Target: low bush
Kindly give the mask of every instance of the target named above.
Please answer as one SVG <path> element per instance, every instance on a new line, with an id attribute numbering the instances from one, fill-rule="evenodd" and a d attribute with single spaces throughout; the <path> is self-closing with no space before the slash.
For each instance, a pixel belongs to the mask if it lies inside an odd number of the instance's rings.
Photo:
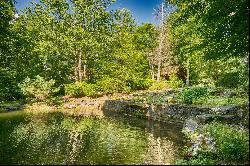
<path id="1" fill-rule="evenodd" d="M 212 122 L 211 124 L 206 124 L 198 130 L 194 132 L 184 132 L 185 135 L 192 144 L 184 147 L 183 154 L 183 159 L 177 160 L 175 164 L 182 165 L 186 165 L 215 164 L 220 165 L 220 163 L 233 165 L 237 164 L 241 165 L 242 164 L 248 164 L 249 148 L 249 135 L 248 131 L 242 128 L 235 126 L 230 126 L 230 125 L 217 122 Z"/>
<path id="2" fill-rule="evenodd" d="M 131 88 L 125 85 L 127 84 L 123 81 L 115 78 L 113 78 L 106 77 L 102 79 L 96 83 L 99 88 L 100 86 L 100 91 L 104 93 L 109 94 L 119 92 L 127 93 L 130 92 Z"/>
<path id="3" fill-rule="evenodd" d="M 171 74 L 168 82 L 172 89 L 173 87 L 173 89 L 182 88 L 184 86 L 184 82 L 180 79 L 174 74 Z"/>
<path id="4" fill-rule="evenodd" d="M 235 88 L 239 87 L 241 83 L 240 76 L 239 77 L 240 73 L 238 72 L 232 72 L 230 73 L 225 73 L 219 77 L 218 81 L 216 83 L 217 86 L 221 86 L 227 88 Z"/>
<path id="5" fill-rule="evenodd" d="M 217 154 L 220 159 L 221 160 L 225 160 L 231 162 L 243 163 L 248 162 L 249 150 L 249 133 L 246 131 L 242 129 L 225 124 L 222 124 L 217 122 L 215 123 L 208 124 L 203 127 L 203 132 L 205 132 L 213 137 L 216 143 L 217 150 Z"/>
<path id="6" fill-rule="evenodd" d="M 236 96 L 230 97 L 213 96 L 205 96 L 207 97 L 202 97 L 194 101 L 194 104 L 207 106 L 214 107 L 224 106 L 231 105 L 242 105 L 246 104 L 249 100 L 248 96 L 234 97 Z"/>
<path id="7" fill-rule="evenodd" d="M 178 97 L 183 103 L 187 104 L 191 104 L 195 101 L 194 100 L 200 99 L 198 98 L 205 96 L 208 92 L 208 88 L 206 87 L 197 87 L 199 86 L 196 87 L 188 88 L 184 90 L 184 91 L 180 93 Z"/>
<path id="8" fill-rule="evenodd" d="M 74 82 L 76 83 L 65 84 L 64 86 L 65 94 L 70 96 L 73 97 L 80 97 L 82 94 L 83 96 L 82 91 L 82 83 L 78 82 Z"/>
<path id="9" fill-rule="evenodd" d="M 135 80 L 131 80 L 127 81 L 127 86 L 131 88 L 133 90 L 145 90 L 149 88 L 153 83 L 154 82 L 150 79 L 133 79 Z"/>
<path id="10" fill-rule="evenodd" d="M 149 87 L 149 90 L 163 90 L 171 88 L 170 87 L 169 83 L 166 81 L 162 81 L 158 82 L 153 82 L 152 86 Z"/>
<path id="11" fill-rule="evenodd" d="M 175 162 L 176 165 L 215 165 L 216 163 L 216 161 L 212 159 L 204 157 L 205 156 L 199 156 L 197 157 L 193 157 L 188 160 L 181 159 L 176 161 Z"/>
<path id="12" fill-rule="evenodd" d="M 24 95 L 30 98 L 35 98 L 35 100 L 42 101 L 49 98 L 50 97 L 60 89 L 58 88 L 53 87 L 55 82 L 53 79 L 47 81 L 42 77 L 38 75 L 34 77 L 36 78 L 35 79 L 31 79 L 28 77 L 20 84 L 19 85 L 19 86 L 21 90 Z"/>
<path id="13" fill-rule="evenodd" d="M 83 88 L 83 92 L 84 96 L 94 97 L 98 95 L 99 89 L 98 85 L 94 84 L 85 84 L 85 86 Z"/>
<path id="14" fill-rule="evenodd" d="M 99 90 L 99 87 L 95 84 L 89 84 L 85 82 L 74 82 L 76 83 L 66 84 L 65 85 L 65 94 L 70 96 L 73 97 L 78 97 L 87 96 L 91 97 L 96 96 Z"/>

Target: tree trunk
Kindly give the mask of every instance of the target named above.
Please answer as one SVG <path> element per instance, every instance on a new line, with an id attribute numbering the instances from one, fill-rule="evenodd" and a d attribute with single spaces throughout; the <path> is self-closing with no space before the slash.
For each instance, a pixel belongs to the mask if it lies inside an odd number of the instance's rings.
<path id="1" fill-rule="evenodd" d="M 82 82 L 82 74 L 81 70 L 82 62 L 82 50 L 80 47 L 79 53 L 78 66 L 78 70 L 79 82 Z"/>
<path id="2" fill-rule="evenodd" d="M 150 71 L 151 79 L 154 80 L 155 79 L 154 72 L 154 66 L 151 60 L 149 60 Z"/>
<path id="3" fill-rule="evenodd" d="M 78 81 L 79 80 L 78 75 L 78 62 L 76 59 L 76 62 L 74 66 L 74 77 L 75 81 Z M 75 50 L 75 55 L 77 58 L 77 54 L 78 56 L 77 50 Z"/>
<path id="4" fill-rule="evenodd" d="M 186 86 L 189 86 L 190 84 L 190 66 L 189 62 L 190 63 L 188 58 L 187 63 L 187 73 L 186 82 Z"/>
<path id="5" fill-rule="evenodd" d="M 151 78 L 154 82 L 155 78 L 154 71 L 154 67 L 152 63 L 150 66 L 151 66 L 151 72 L 150 70 L 151 74 Z"/>
<path id="6" fill-rule="evenodd" d="M 85 58 L 83 68 L 83 76 L 85 80 L 87 77 L 87 72 L 86 74 L 87 70 L 87 60 Z"/>
<path id="7" fill-rule="evenodd" d="M 164 3 L 162 3 L 161 10 L 161 23 L 160 27 L 161 25 L 160 38 L 159 46 L 158 57 L 158 63 L 157 78 L 157 82 L 161 81 L 160 80 L 161 65 L 162 55 L 162 49 L 163 39 L 164 23 L 163 25 L 164 19 L 164 10 L 163 12 L 164 7 Z"/>
<path id="8" fill-rule="evenodd" d="M 157 82 L 161 81 L 160 80 L 160 76 L 161 66 L 161 61 L 160 59 L 158 63 L 157 76 Z"/>
<path id="9" fill-rule="evenodd" d="M 83 69 L 83 77 L 85 81 L 87 78 L 87 54 L 85 51 L 85 55 Z"/>
<path id="10" fill-rule="evenodd" d="M 75 81 L 78 81 L 78 68 L 77 64 L 75 64 L 74 77 Z"/>
<path id="11" fill-rule="evenodd" d="M 160 36 L 159 50 L 158 55 L 158 62 L 157 77 L 157 82 L 161 81 L 160 80 L 161 67 L 162 55 L 162 51 L 163 37 L 163 33 L 162 35 L 163 31 L 162 33 L 161 31 Z"/>

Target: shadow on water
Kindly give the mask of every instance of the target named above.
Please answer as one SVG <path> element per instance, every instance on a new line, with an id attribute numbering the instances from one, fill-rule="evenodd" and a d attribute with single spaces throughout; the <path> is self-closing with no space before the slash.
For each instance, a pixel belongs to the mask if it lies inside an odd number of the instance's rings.
<path id="1" fill-rule="evenodd" d="M 112 118 L 122 122 L 131 124 L 133 126 L 139 127 L 150 133 L 151 133 L 156 137 L 166 137 L 172 140 L 179 145 L 183 145 L 183 134 L 181 131 L 183 127 L 183 122 L 178 121 L 174 121 L 162 122 L 153 120 L 145 117 L 141 118 L 137 118 L 132 115 L 131 117 L 130 113 L 139 112 L 144 115 L 147 113 L 147 108 L 145 108 L 135 105 L 128 103 L 128 101 L 120 100 L 106 100 L 103 105 L 102 109 L 105 117 L 112 117 Z"/>
<path id="2" fill-rule="evenodd" d="M 108 112 L 104 110 L 105 118 L 81 117 L 66 116 L 60 112 L 31 114 L 22 112 L 0 113 L 0 129 L 1 133 L 0 142 L 0 164 L 169 164 L 178 157 L 178 151 L 182 144 L 182 136 L 181 132 L 182 124 L 178 123 L 162 123 L 149 120 L 122 116 L 114 112 Z"/>

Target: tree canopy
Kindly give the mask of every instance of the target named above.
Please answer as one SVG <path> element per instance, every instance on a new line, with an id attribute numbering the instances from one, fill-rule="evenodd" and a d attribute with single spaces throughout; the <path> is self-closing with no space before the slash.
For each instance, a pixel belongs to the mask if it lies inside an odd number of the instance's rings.
<path id="1" fill-rule="evenodd" d="M 85 82 L 89 84 L 104 85 L 119 85 L 125 91 L 144 89 L 150 85 L 150 78 L 154 79 L 157 66 L 157 77 L 168 78 L 173 73 L 182 79 L 186 79 L 186 84 L 211 83 L 220 85 L 228 77 L 239 75 L 242 84 L 248 84 L 248 67 L 249 13 L 249 2 L 245 0 L 234 1 L 216 0 L 201 1 L 197 0 L 169 0 L 165 2 L 173 7 L 168 17 L 164 18 L 162 26 L 146 23 L 141 25 L 137 23 L 128 9 L 106 10 L 115 0 L 92 0 L 86 1 L 74 0 L 70 1 L 64 0 L 53 1 L 49 0 L 42 0 L 38 3 L 33 3 L 17 14 L 13 0 L 0 1 L 0 54 L 1 98 L 11 98 L 15 96 L 21 96 L 18 84 L 28 78 L 35 78 L 39 75 L 47 80 L 55 80 L 55 86 L 60 86 L 63 92 L 64 85 L 76 82 Z M 157 58 L 161 52 L 161 59 Z M 161 50 L 158 49 L 161 42 Z"/>

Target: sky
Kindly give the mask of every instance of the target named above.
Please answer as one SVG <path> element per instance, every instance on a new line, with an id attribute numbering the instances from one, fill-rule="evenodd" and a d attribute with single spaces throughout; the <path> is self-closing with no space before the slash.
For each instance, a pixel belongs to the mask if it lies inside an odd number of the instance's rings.
<path id="1" fill-rule="evenodd" d="M 158 22 L 154 17 L 153 15 L 154 9 L 155 8 L 160 5 L 163 0 L 116 0 L 116 2 L 110 6 L 110 9 L 125 8 L 129 9 L 131 12 L 136 21 L 140 24 L 143 23 L 150 23 L 157 24 Z M 32 0 L 16 0 L 16 5 L 15 5 L 18 11 L 19 10 L 24 9 Z M 40 0 L 34 0 L 38 2 Z"/>

